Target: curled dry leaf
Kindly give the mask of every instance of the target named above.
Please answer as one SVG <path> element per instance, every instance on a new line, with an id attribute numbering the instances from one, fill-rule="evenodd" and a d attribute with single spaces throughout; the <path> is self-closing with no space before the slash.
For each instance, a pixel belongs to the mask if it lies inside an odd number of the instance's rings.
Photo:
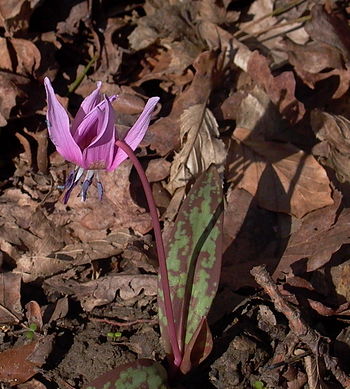
<path id="1" fill-rule="evenodd" d="M 335 172 L 340 182 L 350 182 L 350 161 L 349 157 L 350 153 L 350 121 L 341 115 L 334 115 L 316 110 L 311 112 L 311 126 L 317 137 L 321 142 L 313 148 L 313 153 L 320 157 L 320 162 L 325 165 L 331 167 Z"/>
<path id="2" fill-rule="evenodd" d="M 239 181 L 239 186 L 255 196 L 260 206 L 273 211 L 291 214 L 299 218 L 314 210 L 324 207 L 333 203 L 328 177 L 323 167 L 317 162 L 313 156 L 307 154 L 291 144 L 287 143 L 270 142 L 253 138 L 253 131 L 243 128 L 236 128 L 233 135 L 235 141 L 232 146 L 231 152 L 236 158 L 229 168 L 230 181 Z"/>
<path id="3" fill-rule="evenodd" d="M 42 328 L 43 324 L 43 320 L 40 305 L 35 301 L 33 300 L 28 302 L 25 306 L 26 312 L 26 317 L 30 326 L 30 324 L 35 324 L 37 329 L 40 331 Z"/>
<path id="4" fill-rule="evenodd" d="M 208 108 L 203 104 L 197 104 L 186 109 L 181 116 L 180 121 L 180 134 L 182 145 L 180 152 L 176 154 L 170 170 L 170 179 L 167 188 L 170 193 L 174 193 L 176 189 L 185 186 L 189 180 L 196 178 L 212 164 L 215 164 L 220 169 L 223 165 L 226 158 L 226 150 L 223 141 L 219 139 L 218 125 L 214 116 Z"/>
<path id="5" fill-rule="evenodd" d="M 157 276 L 153 275 L 139 275 L 113 274 L 108 276 L 84 283 L 81 283 L 74 280 L 63 280 L 61 276 L 55 276 L 45 281 L 44 287 L 50 291 L 55 291 L 69 295 L 74 295 L 80 300 L 83 307 L 86 311 L 90 311 L 96 306 L 104 305 L 113 301 L 118 290 L 121 298 L 127 300 L 136 297 L 142 292 L 147 296 L 155 296 L 157 293 Z"/>

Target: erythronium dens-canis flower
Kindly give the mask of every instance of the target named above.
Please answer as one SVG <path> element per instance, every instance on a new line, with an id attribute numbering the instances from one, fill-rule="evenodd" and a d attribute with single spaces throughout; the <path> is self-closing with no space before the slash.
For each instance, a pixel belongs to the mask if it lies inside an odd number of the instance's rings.
<path id="1" fill-rule="evenodd" d="M 76 167 L 69 175 L 64 187 L 66 191 L 64 197 L 64 204 L 68 201 L 70 194 L 85 173 L 80 193 L 82 200 L 86 200 L 88 189 L 95 176 L 99 199 L 102 199 L 103 188 L 98 176 L 98 170 L 104 170 L 111 171 L 118 167 L 127 157 L 126 153 L 114 144 L 119 138 L 115 122 L 115 113 L 111 104 L 117 96 L 106 97 L 99 93 L 102 83 L 98 82 L 95 90 L 87 97 L 83 101 L 71 124 L 66 111 L 57 99 L 50 81 L 46 76 L 44 80 L 47 98 L 47 119 L 49 135 L 57 150 L 67 161 L 74 163 Z M 159 97 L 152 97 L 147 102 L 143 111 L 122 140 L 134 151 L 142 140 L 148 128 L 154 108 L 159 100 Z"/>

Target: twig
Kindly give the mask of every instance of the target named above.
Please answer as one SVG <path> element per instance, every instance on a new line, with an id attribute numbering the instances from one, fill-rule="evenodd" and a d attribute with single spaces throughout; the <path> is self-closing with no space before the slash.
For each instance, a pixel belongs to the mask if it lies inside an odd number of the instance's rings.
<path id="1" fill-rule="evenodd" d="M 139 319 L 132 321 L 126 322 L 122 322 L 108 319 L 98 318 L 90 318 L 91 321 L 99 322 L 104 323 L 115 326 L 123 327 L 127 327 L 132 326 L 138 324 L 146 323 L 153 324 L 157 324 L 159 320 L 155 319 Z"/>
<path id="2" fill-rule="evenodd" d="M 306 21 L 311 19 L 311 15 L 306 15 L 306 16 L 295 19 L 282 23 L 273 25 L 253 33 L 247 33 L 247 35 L 241 38 L 239 38 L 240 43 L 241 42 L 252 37 L 257 37 L 270 31 L 293 24 L 298 23 L 303 23 Z"/>
<path id="3" fill-rule="evenodd" d="M 329 345 L 326 339 L 320 336 L 316 331 L 309 327 L 303 319 L 299 310 L 285 301 L 271 277 L 264 266 L 257 266 L 252 269 L 251 273 L 254 277 L 256 281 L 264 290 L 268 294 L 277 310 L 285 315 L 288 320 L 291 330 L 299 339 L 303 343 L 311 350 L 314 355 L 323 358 L 326 366 L 333 374 L 336 378 L 344 387 L 348 387 L 350 384 L 350 377 L 339 367 L 338 358 L 329 355 Z"/>
<path id="4" fill-rule="evenodd" d="M 278 16 L 282 14 L 292 8 L 304 2 L 306 0 L 295 0 L 281 7 L 276 9 L 270 13 L 266 14 L 259 18 L 250 22 L 245 25 L 245 29 L 248 29 L 253 26 L 270 17 L 274 16 Z M 237 38 L 241 35 L 247 34 L 247 32 L 242 30 L 239 30 L 232 35 Z"/>

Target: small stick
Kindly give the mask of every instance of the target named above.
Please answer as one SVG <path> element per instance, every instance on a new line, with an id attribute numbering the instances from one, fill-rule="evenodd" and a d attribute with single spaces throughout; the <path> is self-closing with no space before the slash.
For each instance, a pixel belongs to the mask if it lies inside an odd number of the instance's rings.
<path id="1" fill-rule="evenodd" d="M 104 323 L 115 326 L 124 327 L 132 326 L 134 325 L 144 323 L 155 324 L 159 323 L 157 319 L 140 319 L 132 321 L 126 322 L 122 322 L 108 319 L 98 318 L 90 318 L 91 321 L 99 322 Z"/>
<path id="2" fill-rule="evenodd" d="M 338 358 L 329 355 L 329 345 L 326 339 L 322 337 L 314 330 L 307 325 L 306 321 L 302 318 L 299 310 L 295 307 L 289 304 L 283 297 L 269 274 L 264 266 L 255 266 L 250 272 L 258 283 L 270 297 L 276 309 L 280 312 L 285 315 L 288 320 L 291 330 L 299 339 L 303 343 L 310 349 L 315 356 L 322 357 L 326 366 L 333 374 L 336 378 L 344 387 L 348 387 L 350 384 L 350 377 L 339 367 Z"/>

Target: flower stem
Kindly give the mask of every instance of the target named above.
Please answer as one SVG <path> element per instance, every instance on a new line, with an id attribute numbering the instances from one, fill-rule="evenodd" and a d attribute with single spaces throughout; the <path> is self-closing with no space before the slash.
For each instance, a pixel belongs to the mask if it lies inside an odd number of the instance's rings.
<path id="1" fill-rule="evenodd" d="M 138 174 L 141 181 L 148 204 L 153 225 L 159 263 L 160 279 L 164 297 L 164 306 L 168 324 L 167 326 L 168 334 L 174 358 L 174 364 L 177 369 L 182 361 L 182 355 L 178 344 L 172 304 L 170 290 L 164 245 L 157 211 L 150 184 L 143 169 L 141 164 L 131 148 L 126 143 L 121 140 L 116 140 L 116 146 L 123 150 L 128 156 L 132 162 Z"/>

